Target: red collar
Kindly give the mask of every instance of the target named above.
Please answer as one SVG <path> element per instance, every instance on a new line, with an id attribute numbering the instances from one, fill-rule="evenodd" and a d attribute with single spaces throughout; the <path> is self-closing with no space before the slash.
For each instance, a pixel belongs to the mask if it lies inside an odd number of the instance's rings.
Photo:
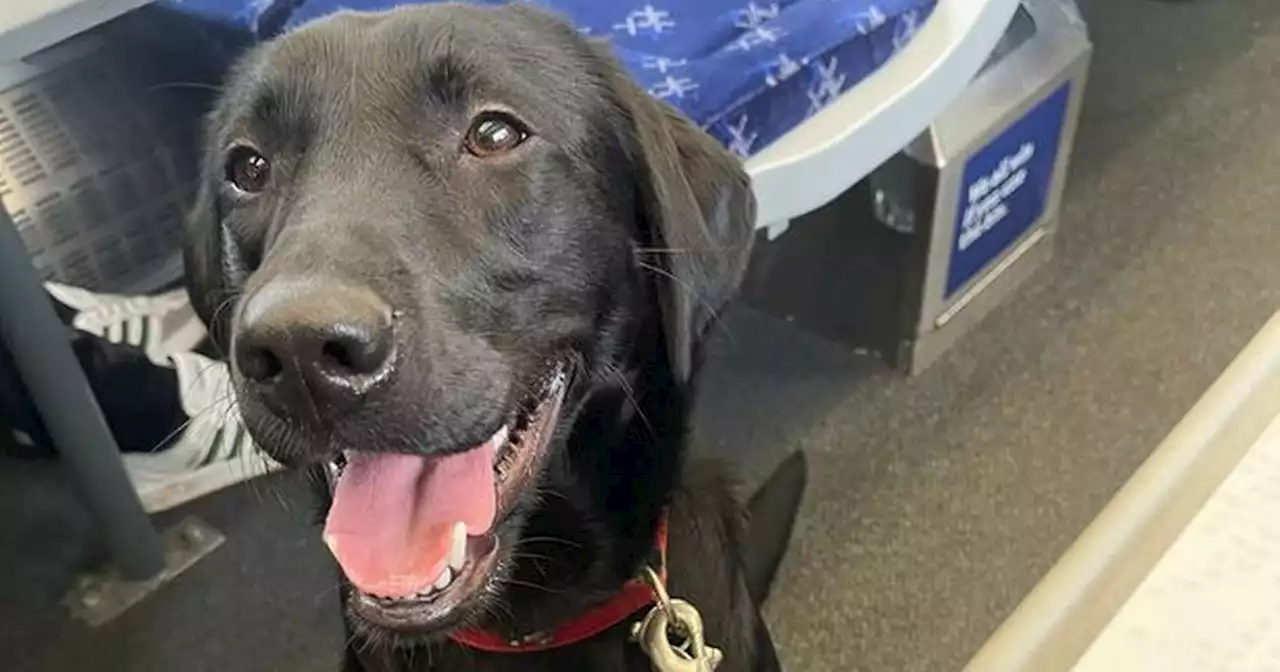
<path id="1" fill-rule="evenodd" d="M 493 653 L 531 653 L 564 647 L 590 639 L 619 624 L 640 610 L 655 604 L 654 591 L 644 579 L 637 578 L 627 582 L 612 599 L 555 628 L 551 632 L 537 633 L 513 641 L 492 632 L 476 628 L 457 630 L 449 636 L 454 642 L 473 649 Z M 664 585 L 667 579 L 666 562 L 668 534 L 667 519 L 665 512 L 659 521 L 655 543 L 660 559 L 659 576 Z"/>

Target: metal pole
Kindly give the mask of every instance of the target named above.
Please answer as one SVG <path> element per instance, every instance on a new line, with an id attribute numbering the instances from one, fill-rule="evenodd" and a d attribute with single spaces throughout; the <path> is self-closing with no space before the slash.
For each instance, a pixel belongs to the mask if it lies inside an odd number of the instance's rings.
<path id="1" fill-rule="evenodd" d="M 128 478 L 116 444 L 72 350 L 65 326 L 58 320 L 10 215 L 0 206 L 0 339 L 9 349 L 19 373 L 64 462 L 71 471 L 104 534 L 115 567 L 125 579 L 140 580 L 158 575 L 165 567 L 162 541 L 148 518 Z"/>

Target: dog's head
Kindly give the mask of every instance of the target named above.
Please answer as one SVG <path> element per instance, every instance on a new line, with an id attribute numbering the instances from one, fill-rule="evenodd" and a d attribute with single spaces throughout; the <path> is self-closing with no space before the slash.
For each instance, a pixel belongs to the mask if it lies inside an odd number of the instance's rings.
<path id="1" fill-rule="evenodd" d="M 234 70 L 210 121 L 202 183 L 188 238 L 187 261 L 192 301 L 230 355 L 240 408 L 256 442 L 287 465 L 326 465 L 333 493 L 324 534 L 352 589 L 347 609 L 364 628 L 406 634 L 436 634 L 471 620 L 504 588 L 503 572 L 538 494 L 581 478 L 571 464 L 549 476 L 579 411 L 639 347 L 657 352 L 661 373 L 680 386 L 693 374 L 701 339 L 741 278 L 752 239 L 754 200 L 737 161 L 692 124 L 630 83 L 606 51 L 557 19 L 519 4 L 500 8 L 433 4 L 376 14 L 340 13 L 252 51 Z"/>

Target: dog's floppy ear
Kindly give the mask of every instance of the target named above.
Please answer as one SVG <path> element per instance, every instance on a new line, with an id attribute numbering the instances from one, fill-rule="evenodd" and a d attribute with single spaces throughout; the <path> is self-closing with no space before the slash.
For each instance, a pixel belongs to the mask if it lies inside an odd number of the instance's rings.
<path id="1" fill-rule="evenodd" d="M 255 88 L 257 75 L 255 67 L 260 49 L 253 49 L 242 55 L 228 70 L 225 76 L 225 85 L 204 121 L 204 128 L 200 140 L 200 161 L 196 196 L 184 220 L 183 251 L 186 287 L 194 310 L 207 327 L 213 342 L 225 351 L 231 313 L 230 305 L 247 275 L 247 265 L 238 246 L 223 220 L 218 195 L 223 180 L 225 135 L 232 109 L 244 105 L 247 93 Z"/>
<path id="2" fill-rule="evenodd" d="M 202 153 L 197 194 L 184 222 L 183 251 L 186 288 L 194 310 L 205 324 L 214 343 L 225 351 L 229 344 L 227 340 L 231 311 L 229 305 L 235 298 L 236 288 L 242 286 L 245 266 L 240 256 L 240 251 L 222 220 L 217 195 L 222 173 L 222 159 L 217 142 L 222 115 L 220 110 L 210 117 Z"/>
<path id="3" fill-rule="evenodd" d="M 649 265 L 657 267 L 655 274 L 669 357 L 677 379 L 684 383 L 692 376 L 702 339 L 737 290 L 747 265 L 754 237 L 756 202 L 739 160 L 679 112 L 640 89 L 626 74 L 616 71 L 613 87 L 625 113 L 630 117 L 630 144 L 637 170 L 642 224 L 653 252 L 641 255 Z"/>
<path id="4" fill-rule="evenodd" d="M 195 312 L 206 325 L 214 342 L 225 348 L 225 326 L 215 324 L 220 317 L 225 324 L 225 315 L 218 315 L 218 303 L 229 298 L 224 283 L 222 268 L 224 256 L 221 243 L 223 236 L 215 198 L 211 192 L 211 188 L 204 175 L 195 200 L 186 218 L 184 230 L 183 251 L 186 288 Z"/>

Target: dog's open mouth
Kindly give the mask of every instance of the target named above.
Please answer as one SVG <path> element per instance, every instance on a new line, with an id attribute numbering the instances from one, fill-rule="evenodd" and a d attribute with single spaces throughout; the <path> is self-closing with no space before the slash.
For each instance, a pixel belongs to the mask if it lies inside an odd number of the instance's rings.
<path id="1" fill-rule="evenodd" d="M 531 486 L 553 433 L 568 386 L 568 370 L 558 365 L 549 372 L 535 392 L 491 438 L 470 450 L 431 456 L 351 451 L 328 466 L 333 499 L 324 528 L 324 539 L 354 589 L 349 607 L 364 620 L 383 627 L 407 630 L 429 627 L 450 616 L 454 609 L 485 587 L 496 563 L 498 540 L 494 530 L 511 512 L 521 494 Z"/>

